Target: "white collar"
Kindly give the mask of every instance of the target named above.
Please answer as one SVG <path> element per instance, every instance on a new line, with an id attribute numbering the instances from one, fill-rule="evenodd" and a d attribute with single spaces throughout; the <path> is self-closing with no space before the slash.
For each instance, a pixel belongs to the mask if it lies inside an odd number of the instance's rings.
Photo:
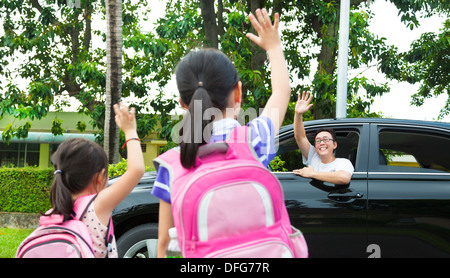
<path id="1" fill-rule="evenodd" d="M 213 130 L 212 135 L 219 135 L 223 134 L 228 133 L 229 130 L 237 126 L 240 126 L 240 124 L 237 120 L 230 118 L 223 118 L 223 119 L 216 121 L 213 122 Z"/>

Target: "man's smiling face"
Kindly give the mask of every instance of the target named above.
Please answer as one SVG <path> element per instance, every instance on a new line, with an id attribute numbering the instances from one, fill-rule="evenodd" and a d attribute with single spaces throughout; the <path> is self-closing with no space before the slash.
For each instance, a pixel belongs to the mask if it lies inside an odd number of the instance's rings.
<path id="1" fill-rule="evenodd" d="M 337 144 L 333 139 L 332 135 L 329 132 L 323 131 L 319 133 L 318 133 L 315 139 L 315 146 L 316 150 L 320 157 L 326 157 L 333 156 L 334 149 L 336 149 L 337 145 Z"/>

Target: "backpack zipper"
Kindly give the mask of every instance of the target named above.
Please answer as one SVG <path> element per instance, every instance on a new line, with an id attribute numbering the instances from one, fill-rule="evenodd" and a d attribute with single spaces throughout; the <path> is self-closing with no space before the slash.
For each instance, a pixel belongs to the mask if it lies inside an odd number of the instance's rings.
<path id="1" fill-rule="evenodd" d="M 195 235 L 192 236 L 191 245 L 191 251 L 194 252 L 195 252 L 196 244 L 195 246 L 196 239 Z"/>
<path id="2" fill-rule="evenodd" d="M 92 252 L 93 254 L 94 252 L 94 251 L 90 244 L 79 234 L 76 232 L 70 229 L 63 227 L 52 226 L 41 229 L 44 231 L 46 230 L 57 229 L 62 230 L 62 233 L 67 233 L 75 235 L 76 237 L 81 239 L 89 248 Z M 78 221 L 80 221 L 79 219 Z"/>
<path id="3" fill-rule="evenodd" d="M 67 240 L 63 239 L 57 239 L 49 241 L 39 243 L 28 247 L 23 253 L 21 256 L 22 259 L 28 252 L 29 252 L 35 248 L 37 248 L 37 247 L 51 243 L 56 243 L 60 242 L 62 243 L 66 243 L 72 246 L 77 253 L 79 257 L 83 257 L 81 255 L 81 250 L 80 252 L 81 245 L 80 247 L 75 245 L 71 242 Z"/>
<path id="4" fill-rule="evenodd" d="M 278 238 L 274 237 L 262 239 L 247 242 L 234 246 L 224 249 L 220 250 L 210 253 L 205 256 L 207 258 L 212 258 L 225 254 L 229 253 L 233 253 L 233 250 L 241 250 L 250 247 L 254 245 L 259 247 L 264 245 L 271 244 L 275 243 L 281 245 L 286 248 L 286 250 L 290 252 L 290 253 L 293 258 L 293 254 L 292 251 L 289 246 Z"/>

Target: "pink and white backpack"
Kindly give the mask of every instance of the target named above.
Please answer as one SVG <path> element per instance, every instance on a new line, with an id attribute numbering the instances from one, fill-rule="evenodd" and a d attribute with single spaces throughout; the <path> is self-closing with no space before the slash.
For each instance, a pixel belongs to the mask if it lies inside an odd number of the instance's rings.
<path id="1" fill-rule="evenodd" d="M 58 214 L 54 214 L 49 216 L 41 216 L 39 222 L 40 226 L 29 235 L 20 245 L 16 253 L 16 258 L 94 258 L 93 243 L 91 235 L 87 226 L 80 220 L 85 214 L 89 206 L 93 201 L 97 195 L 85 195 L 78 198 L 74 204 L 74 215 L 73 219 L 64 221 L 64 217 Z M 114 232 L 111 218 L 109 225 L 105 245 L 109 246 L 113 240 Z"/>
<path id="2" fill-rule="evenodd" d="M 201 146 L 198 153 L 196 167 L 188 170 L 183 167 L 180 162 L 178 149 L 172 149 L 158 157 L 155 161 L 155 166 L 162 165 L 168 169 L 171 174 L 171 201 L 174 223 L 177 230 L 179 244 L 183 257 L 188 258 L 196 257 L 239 258 L 251 258 L 308 257 L 308 248 L 302 233 L 291 225 L 284 201 L 284 195 L 278 179 L 256 159 L 253 148 L 249 143 L 248 137 L 250 133 L 247 126 L 235 128 L 225 142 L 211 143 Z"/>

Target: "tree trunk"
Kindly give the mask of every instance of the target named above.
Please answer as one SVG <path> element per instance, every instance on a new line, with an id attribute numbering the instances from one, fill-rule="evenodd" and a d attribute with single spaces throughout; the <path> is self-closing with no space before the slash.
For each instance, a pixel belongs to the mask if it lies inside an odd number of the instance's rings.
<path id="1" fill-rule="evenodd" d="M 222 36 L 224 35 L 226 30 L 225 31 L 223 15 L 224 10 L 223 7 L 223 2 L 222 0 L 218 0 L 217 20 L 218 28 L 218 35 Z"/>
<path id="2" fill-rule="evenodd" d="M 106 88 L 105 118 L 104 139 L 104 148 L 108 158 L 109 162 L 113 164 L 118 162 L 118 158 L 119 128 L 115 125 L 113 105 L 118 103 L 120 100 L 122 88 L 122 75 L 121 77 L 122 66 L 122 0 L 106 0 L 107 37 L 107 65 Z"/>
<path id="3" fill-rule="evenodd" d="M 208 42 L 210 47 L 217 48 L 218 48 L 218 29 L 216 21 L 216 16 L 214 6 L 214 0 L 200 0 L 200 2 L 201 14 L 203 19 L 205 31 L 207 42 Z"/>
<path id="4" fill-rule="evenodd" d="M 321 38 L 321 44 L 320 51 L 318 55 L 318 66 L 317 70 L 318 74 L 323 75 L 334 75 L 336 69 L 337 55 L 338 45 L 337 43 L 338 39 L 339 21 L 336 21 L 330 24 L 326 25 L 320 22 L 316 16 L 312 21 L 313 27 L 318 37 Z M 334 111 L 333 105 L 328 98 L 314 105 L 313 112 L 315 119 L 329 118 L 334 117 L 333 112 L 328 113 L 323 111 L 325 110 L 322 107 L 326 106 L 329 107 L 333 107 L 332 109 L 325 109 L 328 111 Z M 337 9 L 337 13 L 336 17 L 339 18 L 339 9 Z M 320 99 L 320 95 L 316 95 L 316 99 Z M 319 94 L 323 92 L 321 92 L 315 92 Z"/>
<path id="5" fill-rule="evenodd" d="M 253 70 L 257 70 L 262 72 L 261 68 L 265 65 L 264 64 L 267 59 L 267 55 L 265 51 L 261 48 L 252 42 L 252 47 L 251 51 L 253 54 L 251 61 L 251 69 Z M 265 0 L 247 0 L 247 3 L 251 13 L 255 14 L 256 9 L 260 9 L 264 7 Z M 264 107 L 265 103 L 261 103 L 258 99 L 257 102 L 258 108 L 263 107 Z M 252 26 L 251 28 L 252 32 L 256 34 L 256 30 L 255 32 Z M 245 89 L 247 88 L 242 88 Z"/>

